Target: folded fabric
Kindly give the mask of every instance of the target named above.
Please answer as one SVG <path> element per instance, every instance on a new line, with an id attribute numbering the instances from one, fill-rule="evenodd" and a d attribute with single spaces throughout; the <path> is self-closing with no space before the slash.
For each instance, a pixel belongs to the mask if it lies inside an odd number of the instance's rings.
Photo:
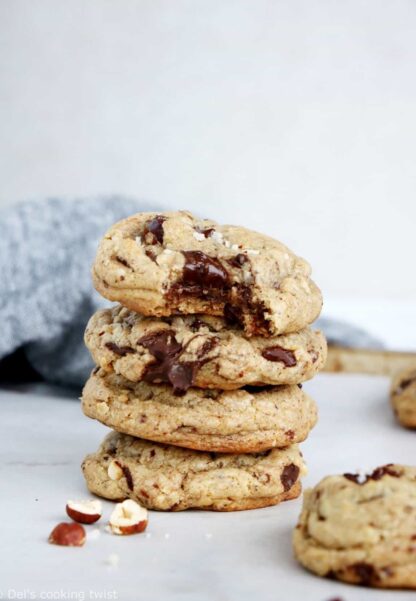
<path id="1" fill-rule="evenodd" d="M 140 201 L 116 196 L 84 200 L 51 199 L 14 205 L 0 213 L 0 315 L 2 326 L 2 334 L 0 338 L 0 359 L 22 347 L 30 363 L 41 376 L 52 382 L 68 385 L 82 386 L 93 365 L 92 361 L 83 343 L 83 333 L 88 319 L 95 310 L 109 304 L 96 293 L 91 284 L 90 269 L 99 240 L 111 224 L 134 212 L 155 209 Z"/>
<path id="2" fill-rule="evenodd" d="M 18 375 L 21 361 L 26 358 L 32 368 L 46 380 L 62 385 L 82 387 L 93 366 L 92 360 L 84 345 L 83 335 L 89 317 L 98 309 L 110 305 L 92 289 L 90 268 L 100 239 L 111 224 L 135 212 L 160 209 L 135 200 L 116 196 L 86 200 L 52 199 L 15 205 L 0 213 L 0 271 L 1 275 L 0 302 L 0 314 L 2 329 L 0 340 L 0 360 L 20 349 L 15 357 L 18 364 L 7 363 L 7 369 Z M 380 346 L 379 342 L 370 337 L 364 332 L 345 323 L 322 318 L 317 322 L 332 343 L 348 346 Z M 21 370 L 28 369 L 22 364 Z"/>

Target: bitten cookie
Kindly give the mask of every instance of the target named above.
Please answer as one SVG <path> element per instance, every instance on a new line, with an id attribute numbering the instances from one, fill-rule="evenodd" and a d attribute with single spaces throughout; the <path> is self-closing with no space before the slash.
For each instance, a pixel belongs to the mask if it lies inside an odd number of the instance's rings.
<path id="1" fill-rule="evenodd" d="M 416 428 L 416 366 L 402 371 L 393 377 L 391 389 L 391 403 L 395 414 L 399 422 L 404 426 L 410 428 Z"/>
<path id="2" fill-rule="evenodd" d="M 317 420 L 317 409 L 315 403 L 297 386 L 240 389 L 233 391 L 190 389 L 182 396 L 174 396 L 169 386 L 148 384 L 144 382 L 133 383 L 120 376 L 99 369 L 94 371 L 85 386 L 82 397 L 82 407 L 85 414 L 120 432 L 147 439 L 198 450 L 240 453 L 260 451 L 274 447 L 283 447 L 305 439 Z"/>
<path id="3" fill-rule="evenodd" d="M 223 318 L 204 316 L 184 316 L 160 318 L 144 317 L 118 305 L 113 308 L 99 311 L 90 319 L 85 335 L 85 342 L 97 365 L 108 371 L 113 371 L 135 382 L 142 381 L 171 384 L 176 392 L 184 392 L 190 387 L 234 389 L 247 385 L 269 385 L 294 384 L 310 379 L 323 367 L 326 357 L 326 342 L 322 332 L 306 329 L 299 332 L 267 339 L 259 337 L 247 338 L 243 330 L 236 326 L 229 326 Z"/>
<path id="4" fill-rule="evenodd" d="M 144 315 L 153 316 L 168 316 L 175 313 L 225 315 L 228 321 L 241 323 L 248 335 L 268 336 L 297 331 L 313 322 L 321 310 L 322 300 L 320 291 L 310 278 L 310 267 L 307 262 L 293 254 L 287 247 L 267 236 L 237 226 L 221 226 L 212 221 L 197 219 L 187 212 L 138 213 L 112 226 L 100 243 L 93 269 L 93 281 L 98 291 L 104 296 Z"/>
<path id="5" fill-rule="evenodd" d="M 363 477 L 353 474 L 326 477 L 313 489 L 305 490 L 303 510 L 294 533 L 294 549 L 296 557 L 303 566 L 321 576 L 331 577 L 351 583 L 382 588 L 416 588 L 416 468 L 390 464 L 378 468 L 370 475 Z"/>
<path id="6" fill-rule="evenodd" d="M 264 507 L 297 497 L 301 490 L 299 478 L 306 472 L 303 459 L 296 445 L 283 449 L 276 449 L 258 454 L 241 455 L 206 453 L 153 443 L 114 432 L 106 437 L 98 452 L 88 455 L 81 466 L 89 489 L 93 493 L 111 500 L 134 499 L 146 508 L 167 511 L 177 511 L 193 508 L 220 511 L 232 511 Z"/>

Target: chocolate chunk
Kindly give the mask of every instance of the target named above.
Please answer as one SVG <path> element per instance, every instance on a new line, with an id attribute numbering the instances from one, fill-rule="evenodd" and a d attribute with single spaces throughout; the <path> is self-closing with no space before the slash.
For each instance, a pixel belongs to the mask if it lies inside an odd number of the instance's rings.
<path id="1" fill-rule="evenodd" d="M 294 464 L 290 464 L 285 466 L 281 475 L 281 481 L 285 492 L 289 490 L 294 485 L 297 480 L 300 471 L 298 466 Z"/>
<path id="2" fill-rule="evenodd" d="M 228 259 L 228 263 L 232 266 L 236 268 L 241 268 L 245 263 L 249 262 L 249 260 L 248 256 L 242 253 L 240 253 L 230 259 Z"/>
<path id="3" fill-rule="evenodd" d="M 401 475 L 395 471 L 392 467 L 393 464 L 387 464 L 387 465 L 376 468 L 369 477 L 370 478 L 374 480 L 378 480 L 380 479 L 385 475 L 389 475 L 393 477 L 398 477 Z"/>
<path id="4" fill-rule="evenodd" d="M 154 262 L 156 262 L 157 257 L 156 253 L 155 253 L 150 249 L 145 249 L 145 253 L 147 257 L 151 259 Z"/>
<path id="5" fill-rule="evenodd" d="M 343 475 L 345 478 L 357 484 L 361 485 L 365 484 L 370 480 L 380 480 L 384 475 L 389 475 L 393 477 L 400 477 L 400 474 L 395 471 L 392 467 L 393 464 L 387 464 L 387 465 L 376 468 L 372 473 L 367 475 L 362 479 L 359 474 L 345 473 Z"/>
<path id="6" fill-rule="evenodd" d="M 274 362 L 281 362 L 287 367 L 291 367 L 296 365 L 297 361 L 294 352 L 290 350 L 284 349 L 283 347 L 276 345 L 264 348 L 262 352 L 262 355 L 266 360 Z"/>
<path id="7" fill-rule="evenodd" d="M 226 321 L 229 325 L 241 325 L 242 321 L 242 312 L 240 308 L 233 306 L 229 303 L 226 303 L 224 307 L 224 317 Z"/>
<path id="8" fill-rule="evenodd" d="M 205 238 L 207 238 L 211 236 L 214 231 L 215 233 L 215 228 L 211 227 L 212 228 L 201 228 L 197 226 L 194 228 L 196 232 L 197 232 L 204 235 Z"/>
<path id="9" fill-rule="evenodd" d="M 148 382 L 155 383 L 170 383 L 173 387 L 175 394 L 184 394 L 193 384 L 195 376 L 199 368 L 208 360 L 206 356 L 218 342 L 217 338 L 213 337 L 207 340 L 198 352 L 198 359 L 194 361 L 180 362 L 180 357 L 185 349 L 176 339 L 173 330 L 161 330 L 147 335 L 138 340 L 138 344 L 142 345 L 155 357 L 156 362 L 148 365 L 145 372 L 143 379 Z"/>
<path id="10" fill-rule="evenodd" d="M 104 344 L 107 348 L 116 354 L 123 357 L 124 356 L 130 353 L 135 353 L 134 349 L 128 346 L 119 346 L 116 344 L 112 342 L 108 342 Z"/>
<path id="11" fill-rule="evenodd" d="M 365 586 L 368 586 L 373 583 L 373 581 L 378 579 L 378 574 L 374 567 L 370 564 L 363 562 L 358 562 L 349 566 L 349 567 L 359 579 L 359 583 Z"/>
<path id="12" fill-rule="evenodd" d="M 127 260 L 122 257 L 121 258 L 118 254 L 115 258 L 116 261 L 125 266 L 128 268 L 132 268 L 131 267 Z"/>
<path id="13" fill-rule="evenodd" d="M 224 268 L 218 259 L 211 257 L 200 251 L 181 251 L 185 258 L 185 262 L 183 270 L 182 280 L 183 286 L 198 286 L 202 288 L 223 288 L 229 286 L 229 277 L 228 273 Z"/>
<path id="14" fill-rule="evenodd" d="M 153 235 L 153 244 L 159 243 L 162 244 L 164 239 L 164 235 L 163 224 L 166 218 L 161 215 L 159 215 L 154 218 L 146 222 L 144 228 L 144 236 L 149 233 Z"/>
<path id="15" fill-rule="evenodd" d="M 232 297 L 224 310 L 225 319 L 231 324 L 236 323 L 242 324 L 244 321 L 244 316 L 249 314 L 251 323 L 251 334 L 270 336 L 270 327 L 268 322 L 265 317 L 266 310 L 264 304 L 253 299 L 252 292 L 252 288 L 243 284 L 235 284 L 232 289 Z"/>
<path id="16" fill-rule="evenodd" d="M 126 480 L 129 490 L 133 490 L 134 485 L 133 483 L 133 479 L 130 470 L 127 466 L 123 465 L 118 462 L 116 462 L 117 464 L 121 469 Z"/>
<path id="17" fill-rule="evenodd" d="M 416 381 L 416 377 L 411 378 L 405 379 L 401 381 L 396 389 L 395 388 L 394 394 L 398 395 L 400 394 L 407 388 Z"/>

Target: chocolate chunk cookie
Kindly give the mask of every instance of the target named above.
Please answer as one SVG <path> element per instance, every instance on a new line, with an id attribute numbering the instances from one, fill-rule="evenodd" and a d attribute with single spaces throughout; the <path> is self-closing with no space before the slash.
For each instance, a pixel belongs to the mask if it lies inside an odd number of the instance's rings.
<path id="1" fill-rule="evenodd" d="M 305 491 L 303 509 L 294 534 L 294 550 L 297 558 L 303 566 L 321 576 L 325 576 L 356 584 L 384 588 L 416 588 L 416 467 L 389 464 L 376 469 L 369 475 L 362 477 L 356 474 L 326 477 L 313 489 Z"/>
<path id="2" fill-rule="evenodd" d="M 404 426 L 410 428 L 416 428 L 416 366 L 402 371 L 395 376 L 392 381 L 391 392 L 391 403 L 396 416 L 399 422 Z"/>
<path id="3" fill-rule="evenodd" d="M 297 383 L 310 379 L 323 367 L 326 357 L 326 341 L 321 332 L 304 329 L 299 332 L 270 338 L 254 337 L 248 338 L 238 325 L 228 325 L 223 318 L 206 316 L 179 316 L 167 318 L 151 318 L 142 316 L 118 305 L 113 308 L 99 311 L 92 317 L 86 329 L 85 342 L 97 365 L 108 371 L 113 371 L 135 382 L 142 380 L 152 383 L 167 383 L 173 386 L 175 393 L 183 393 L 190 387 L 234 389 L 247 385 L 276 385 Z"/>
<path id="4" fill-rule="evenodd" d="M 100 370 L 95 370 L 86 384 L 82 398 L 82 407 L 85 414 L 118 431 L 138 437 L 193 449 L 223 452 L 242 453 L 260 451 L 274 447 L 283 447 L 305 439 L 317 420 L 317 409 L 315 403 L 298 386 L 251 388 L 228 391 L 191 388 L 183 396 L 174 396 L 170 386 L 149 384 L 145 382 L 133 383 L 120 376 Z"/>
<path id="5" fill-rule="evenodd" d="M 212 221 L 197 219 L 187 212 L 139 213 L 116 224 L 109 230 L 100 244 L 93 269 L 93 280 L 98 291 L 105 297 L 147 316 L 168 316 L 176 313 L 195 314 L 224 315 L 229 322 L 242 324 L 248 335 L 272 336 L 298 331 L 314 321 L 321 309 L 322 300 L 320 291 L 310 278 L 310 268 L 307 262 L 296 256 L 282 244 L 264 235 L 237 226 L 221 226 Z"/>
<path id="6" fill-rule="evenodd" d="M 88 488 L 93 493 L 111 500 L 134 499 L 147 508 L 165 511 L 179 511 L 191 508 L 219 511 L 232 511 L 264 507 L 297 497 L 301 490 L 300 478 L 305 472 L 304 462 L 296 445 L 283 449 L 277 449 L 255 454 L 223 454 L 199 452 L 150 442 L 113 432 L 106 437 L 99 450 L 85 458 L 82 467 Z"/>

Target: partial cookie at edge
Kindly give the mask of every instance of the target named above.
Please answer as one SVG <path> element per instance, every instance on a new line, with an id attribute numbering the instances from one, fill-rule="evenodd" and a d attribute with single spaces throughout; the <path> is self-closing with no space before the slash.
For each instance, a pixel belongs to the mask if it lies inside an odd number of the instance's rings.
<path id="1" fill-rule="evenodd" d="M 416 588 L 416 467 L 389 464 L 378 468 L 365 478 L 355 474 L 325 477 L 314 489 L 305 490 L 302 512 L 293 537 L 295 555 L 301 564 L 309 570 L 319 575 L 338 579 L 350 583 L 381 588 Z"/>

